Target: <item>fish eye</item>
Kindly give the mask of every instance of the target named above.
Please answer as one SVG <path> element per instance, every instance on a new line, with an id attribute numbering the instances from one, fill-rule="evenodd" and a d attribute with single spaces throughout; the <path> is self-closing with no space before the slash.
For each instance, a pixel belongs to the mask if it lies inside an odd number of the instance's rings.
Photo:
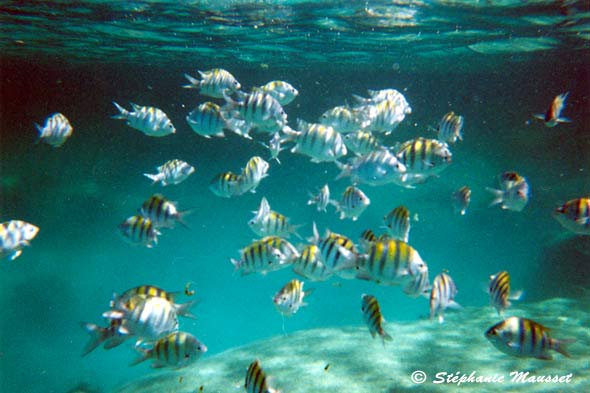
<path id="1" fill-rule="evenodd" d="M 190 357 L 190 355 L 189 354 L 185 354 L 184 358 L 185 356 L 185 360 L 186 359 Z"/>

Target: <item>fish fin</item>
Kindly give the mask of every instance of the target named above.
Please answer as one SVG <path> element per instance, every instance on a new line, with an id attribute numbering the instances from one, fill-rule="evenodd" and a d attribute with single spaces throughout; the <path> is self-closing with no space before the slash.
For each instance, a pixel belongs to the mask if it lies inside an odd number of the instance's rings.
<path id="1" fill-rule="evenodd" d="M 119 111 L 120 113 L 111 117 L 114 119 L 127 119 L 129 112 L 124 108 L 114 101 L 112 103 L 114 104 Z"/>
<path id="2" fill-rule="evenodd" d="M 140 356 L 138 357 L 130 363 L 129 362 L 129 367 L 131 367 L 143 362 L 151 357 L 152 351 L 151 349 L 142 348 L 141 346 L 137 345 L 136 346 L 136 350 L 140 352 Z"/>
<path id="3" fill-rule="evenodd" d="M 116 336 L 108 339 L 105 343 L 104 348 L 105 350 L 109 350 L 120 345 L 127 339 L 127 335 L 119 335 L 121 336 Z"/>
<path id="4" fill-rule="evenodd" d="M 130 106 L 133 108 L 134 112 L 137 112 L 141 110 L 141 106 L 132 102 L 130 102 Z"/>
<path id="5" fill-rule="evenodd" d="M 175 304 L 174 309 L 175 307 L 176 314 L 179 315 L 189 318 L 194 319 L 196 319 L 196 316 L 191 313 L 190 310 L 191 308 L 200 302 L 200 301 L 201 300 L 198 299 L 182 304 Z"/>
<path id="6" fill-rule="evenodd" d="M 86 356 L 96 348 L 103 342 L 107 339 L 107 335 L 108 333 L 107 329 L 91 323 L 81 323 L 82 327 L 86 329 L 91 335 L 90 339 L 83 349 L 82 356 Z"/>
<path id="7" fill-rule="evenodd" d="M 516 291 L 513 291 L 509 297 L 508 297 L 509 299 L 518 301 L 519 300 L 524 296 L 525 292 L 524 290 L 520 290 Z"/>
<path id="8" fill-rule="evenodd" d="M 109 319 L 121 319 L 125 317 L 125 313 L 124 311 L 112 309 L 112 310 L 107 311 L 102 314 L 103 317 Z"/>
<path id="9" fill-rule="evenodd" d="M 533 118 L 538 119 L 540 120 L 545 121 L 545 114 L 533 114 Z"/>
<path id="10" fill-rule="evenodd" d="M 336 176 L 335 180 L 338 180 L 342 178 L 347 177 L 351 175 L 352 167 L 351 165 L 345 164 L 342 163 L 336 160 L 334 162 L 341 172 Z"/>
<path id="11" fill-rule="evenodd" d="M 459 310 L 463 309 L 463 307 L 458 303 L 453 300 L 448 303 L 447 307 L 452 309 Z"/>
<path id="12" fill-rule="evenodd" d="M 181 87 L 190 89 L 195 88 L 199 88 L 200 86 L 200 80 L 197 79 L 185 73 L 184 76 L 189 82 L 189 84 L 188 85 L 184 85 Z"/>
<path id="13" fill-rule="evenodd" d="M 160 174 L 152 174 L 144 173 L 144 176 L 148 177 L 151 181 L 152 179 L 152 185 L 153 185 L 157 183 L 161 180 L 160 178 Z"/>
<path id="14" fill-rule="evenodd" d="M 561 339 L 559 340 L 554 340 L 554 349 L 561 354 L 566 357 L 571 358 L 571 356 L 568 350 L 567 346 L 577 341 L 574 339 Z"/>
<path id="15" fill-rule="evenodd" d="M 489 205 L 489 207 L 502 203 L 504 200 L 504 192 L 501 190 L 495 189 L 488 187 L 485 188 L 494 195 L 494 199 Z"/>
<path id="16" fill-rule="evenodd" d="M 230 258 L 230 261 L 235 268 L 234 271 L 235 271 L 239 270 L 241 266 L 241 262 L 240 261 L 233 258 Z"/>
<path id="17" fill-rule="evenodd" d="M 391 336 L 386 332 L 383 330 L 380 335 L 382 339 L 383 345 L 385 345 L 385 341 L 391 341 L 393 340 Z"/>

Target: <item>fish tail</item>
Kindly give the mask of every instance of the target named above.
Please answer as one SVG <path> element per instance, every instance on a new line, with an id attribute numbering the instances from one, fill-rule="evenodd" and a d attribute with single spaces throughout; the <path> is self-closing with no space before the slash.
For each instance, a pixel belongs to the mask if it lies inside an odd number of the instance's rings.
<path id="1" fill-rule="evenodd" d="M 179 212 L 176 218 L 176 221 L 180 224 L 187 229 L 191 229 L 190 228 L 186 223 L 184 219 L 185 216 L 190 214 L 193 212 L 192 208 L 191 210 L 187 210 Z"/>
<path id="2" fill-rule="evenodd" d="M 382 329 L 380 333 L 380 334 L 382 341 L 382 342 L 385 347 L 385 342 L 388 341 L 393 341 L 392 337 L 386 332 Z"/>
<path id="3" fill-rule="evenodd" d="M 90 334 L 91 336 L 82 353 L 82 356 L 86 356 L 96 348 L 108 338 L 107 336 L 108 334 L 107 329 L 91 323 L 82 323 L 82 327 L 86 329 Z"/>
<path id="4" fill-rule="evenodd" d="M 143 362 L 144 361 L 148 359 L 152 356 L 152 349 L 150 349 L 144 348 L 139 345 L 137 345 L 135 349 L 139 352 L 140 352 L 140 356 L 138 357 L 130 363 L 129 362 L 129 367 L 131 367 Z"/>
<path id="5" fill-rule="evenodd" d="M 346 177 L 351 176 L 352 166 L 345 164 L 342 163 L 336 160 L 334 162 L 336 165 L 341 171 L 339 175 L 334 179 L 337 180 Z"/>
<path id="6" fill-rule="evenodd" d="M 489 205 L 489 207 L 502 203 L 504 200 L 504 192 L 501 190 L 495 189 L 488 187 L 485 188 L 494 195 L 494 199 Z"/>
<path id="7" fill-rule="evenodd" d="M 185 77 L 189 82 L 189 84 L 188 85 L 184 85 L 181 87 L 190 89 L 195 88 L 199 88 L 200 86 L 200 80 L 197 79 L 185 73 L 184 75 Z"/>
<path id="8" fill-rule="evenodd" d="M 196 316 L 191 313 L 190 310 L 193 306 L 199 303 L 198 299 L 186 303 L 175 305 L 175 310 L 177 315 L 181 315 L 188 318 L 195 319 L 196 319 Z"/>
<path id="9" fill-rule="evenodd" d="M 38 136 L 35 142 L 35 144 L 39 143 L 42 137 L 43 131 L 42 126 L 37 123 L 34 123 L 35 126 L 38 132 Z"/>
<path id="10" fill-rule="evenodd" d="M 152 185 L 153 185 L 160 181 L 160 175 L 158 174 L 152 174 L 144 173 L 144 176 L 148 177 L 149 179 L 153 181 Z"/>
<path id="11" fill-rule="evenodd" d="M 114 119 L 126 119 L 128 116 L 129 112 L 124 108 L 114 101 L 113 102 L 113 103 L 119 111 L 120 113 L 111 117 Z"/>
<path id="12" fill-rule="evenodd" d="M 573 343 L 577 340 L 573 339 L 562 339 L 560 340 L 553 340 L 553 349 L 554 349 L 561 354 L 566 357 L 571 358 L 571 356 L 568 350 L 567 346 Z"/>

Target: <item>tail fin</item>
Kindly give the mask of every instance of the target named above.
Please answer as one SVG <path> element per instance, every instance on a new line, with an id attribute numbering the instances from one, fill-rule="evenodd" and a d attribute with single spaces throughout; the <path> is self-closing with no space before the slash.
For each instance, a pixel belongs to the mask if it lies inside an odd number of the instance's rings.
<path id="1" fill-rule="evenodd" d="M 161 180 L 160 178 L 160 174 L 152 174 L 144 173 L 144 176 L 148 177 L 151 181 L 152 179 L 152 185 L 153 185 L 157 183 Z"/>
<path id="2" fill-rule="evenodd" d="M 120 105 L 113 101 L 113 103 L 119 111 L 120 113 L 111 117 L 114 119 L 126 119 L 129 113 L 126 109 L 120 106 Z"/>
<path id="3" fill-rule="evenodd" d="M 135 349 L 139 352 L 140 352 L 140 356 L 134 360 L 130 363 L 129 362 L 129 367 L 131 367 L 143 362 L 144 361 L 149 359 L 152 355 L 152 349 L 143 348 L 140 344 L 136 345 Z"/>
<path id="4" fill-rule="evenodd" d="M 554 349 L 561 354 L 566 357 L 571 358 L 571 356 L 568 350 L 567 346 L 573 343 L 577 340 L 573 339 L 561 339 L 559 340 L 553 340 L 553 349 Z"/>
<path id="5" fill-rule="evenodd" d="M 39 143 L 42 137 L 43 133 L 43 127 L 37 123 L 34 123 L 35 126 L 38 131 L 38 136 L 35 142 L 35 144 Z"/>
<path id="6" fill-rule="evenodd" d="M 184 75 L 185 77 L 189 82 L 189 84 L 188 85 L 184 85 L 181 87 L 190 89 L 193 88 L 199 88 L 200 86 L 200 80 L 197 79 L 185 73 Z"/>
<path id="7" fill-rule="evenodd" d="M 351 175 L 352 167 L 351 165 L 344 164 L 338 161 L 333 161 L 336 165 L 341 171 L 339 175 L 334 180 L 338 180 L 342 178 L 347 177 Z"/>
<path id="8" fill-rule="evenodd" d="M 175 307 L 176 314 L 179 315 L 189 318 L 194 319 L 196 319 L 196 316 L 191 313 L 190 310 L 193 306 L 199 303 L 198 299 L 186 303 L 180 304 L 176 304 Z"/>
<path id="9" fill-rule="evenodd" d="M 486 186 L 486 190 L 487 190 L 493 194 L 494 194 L 494 200 L 490 203 L 490 207 L 503 202 L 504 200 L 504 191 L 487 187 Z"/>
<path id="10" fill-rule="evenodd" d="M 91 337 L 90 339 L 84 348 L 83 353 L 82 351 L 82 356 L 86 356 L 96 348 L 108 338 L 108 331 L 107 329 L 91 323 L 82 323 L 82 327 L 86 329 L 90 333 Z"/>

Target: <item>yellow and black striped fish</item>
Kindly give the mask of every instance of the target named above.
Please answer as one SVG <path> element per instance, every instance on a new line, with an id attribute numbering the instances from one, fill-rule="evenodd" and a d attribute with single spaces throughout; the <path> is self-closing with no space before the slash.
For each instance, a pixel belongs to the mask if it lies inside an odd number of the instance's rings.
<path id="1" fill-rule="evenodd" d="M 297 233 L 297 226 L 291 224 L 289 219 L 284 215 L 270 209 L 270 205 L 265 197 L 263 197 L 260 204 L 259 208 L 256 212 L 256 216 L 248 222 L 249 227 L 253 230 L 253 232 L 260 236 L 271 236 L 288 237 L 292 234 L 299 236 Z"/>
<path id="2" fill-rule="evenodd" d="M 256 188 L 262 179 L 268 176 L 267 174 L 269 167 L 269 163 L 260 157 L 255 155 L 254 157 L 250 158 L 245 167 L 244 167 L 238 180 L 240 193 L 242 194 L 249 191 L 254 193 Z"/>
<path id="3" fill-rule="evenodd" d="M 299 256 L 298 252 L 292 244 L 281 238 L 274 236 L 269 236 L 253 242 L 241 250 L 241 260 L 230 259 L 236 270 L 241 270 L 243 275 L 255 272 L 265 274 L 270 271 L 278 270 L 287 266 L 293 262 L 295 258 Z"/>
<path id="4" fill-rule="evenodd" d="M 370 204 L 370 200 L 363 191 L 356 187 L 351 185 L 345 189 L 339 202 L 332 202 L 340 213 L 340 219 L 350 218 L 355 222 L 358 218 Z"/>
<path id="5" fill-rule="evenodd" d="M 347 278 L 355 277 L 352 271 L 356 266 L 358 255 L 358 251 L 352 240 L 345 236 L 328 231 L 324 237 L 320 238 L 314 222 L 314 242 L 319 247 L 323 263 L 331 272 L 336 273 L 342 277 Z"/>
<path id="6" fill-rule="evenodd" d="M 395 238 L 403 241 L 407 243 L 408 241 L 410 229 L 410 213 L 407 207 L 402 205 L 395 208 L 387 214 L 384 218 L 385 225 L 391 235 Z"/>
<path id="7" fill-rule="evenodd" d="M 361 233 L 360 238 L 360 242 L 361 248 L 363 252 L 367 252 L 368 249 L 370 245 L 378 240 L 377 236 L 375 234 L 372 229 L 366 229 Z"/>
<path id="8" fill-rule="evenodd" d="M 241 85 L 231 73 L 221 68 L 216 68 L 206 71 L 197 71 L 202 79 L 199 80 L 187 74 L 184 75 L 190 84 L 182 86 L 185 88 L 198 88 L 200 94 L 211 97 L 218 98 L 223 98 L 224 94 L 229 95 L 241 88 Z"/>
<path id="9" fill-rule="evenodd" d="M 170 367 L 179 368 L 184 367 L 198 359 L 201 355 L 207 351 L 207 347 L 192 335 L 188 333 L 179 331 L 170 334 L 156 341 L 152 348 L 145 348 L 140 345 L 136 346 L 136 350 L 138 350 L 142 355 L 130 364 L 130 367 L 149 359 L 153 359 L 152 368 Z"/>
<path id="10" fill-rule="evenodd" d="M 209 188 L 215 195 L 226 198 L 229 198 L 233 196 L 241 195 L 243 193 L 240 184 L 241 177 L 231 172 L 225 172 L 216 175 L 210 182 Z"/>
<path id="11" fill-rule="evenodd" d="M 145 201 L 140 209 L 140 214 L 146 218 L 150 219 L 153 224 L 156 228 L 162 227 L 169 228 L 173 228 L 177 222 L 186 227 L 186 225 L 183 220 L 183 216 L 188 212 L 180 212 L 177 208 L 175 204 L 160 194 L 154 194 Z"/>
<path id="12" fill-rule="evenodd" d="M 453 300 L 457 293 L 457 289 L 455 283 L 447 272 L 443 271 L 434 278 L 430 296 L 430 317 L 431 321 L 437 314 L 439 323 L 444 323 L 444 311 L 447 307 L 460 308 L 459 304 Z"/>
<path id="13" fill-rule="evenodd" d="M 258 360 L 255 360 L 249 365 L 246 376 L 244 386 L 247 393 L 280 393 L 280 391 L 275 389 L 271 388 L 269 384 L 269 379 L 264 371 L 261 366 Z"/>
<path id="14" fill-rule="evenodd" d="M 571 200 L 556 208 L 553 213 L 554 218 L 565 228 L 577 234 L 584 235 L 590 235 L 590 197 L 583 197 Z"/>
<path id="15" fill-rule="evenodd" d="M 464 117 L 456 114 L 452 111 L 443 116 L 443 117 L 439 123 L 437 129 L 438 134 L 437 139 L 442 142 L 454 144 L 457 140 L 463 141 L 463 137 L 461 132 L 463 128 L 464 124 Z"/>
<path id="16" fill-rule="evenodd" d="M 39 230 L 39 227 L 21 220 L 11 220 L 11 221 L 0 223 L 0 259 L 8 256 L 10 260 L 14 260 L 22 254 L 22 248 L 30 245 L 30 241 L 35 238 Z"/>
<path id="17" fill-rule="evenodd" d="M 300 307 L 307 305 L 302 300 L 312 292 L 312 290 L 303 291 L 304 282 L 294 279 L 285 284 L 273 297 L 273 302 L 278 311 L 283 315 L 290 316 L 296 313 Z"/>
<path id="18" fill-rule="evenodd" d="M 575 339 L 553 339 L 549 333 L 549 329 L 534 321 L 524 318 L 514 317 L 510 317 L 486 330 L 485 336 L 497 349 L 509 355 L 519 357 L 532 357 L 544 360 L 553 360 L 549 350 L 554 350 L 569 358 L 571 357 L 567 350 L 567 344 L 575 342 Z"/>
<path id="19" fill-rule="evenodd" d="M 124 222 L 119 225 L 119 229 L 124 238 L 134 244 L 139 244 L 151 248 L 157 244 L 158 237 L 160 233 L 155 227 L 150 219 L 143 217 L 140 215 L 134 215 L 125 220 Z"/>
<path id="20" fill-rule="evenodd" d="M 459 213 L 461 215 L 465 215 L 471 199 L 471 189 L 467 186 L 463 186 L 456 191 L 452 194 L 452 198 L 453 206 L 455 213 Z"/>
<path id="21" fill-rule="evenodd" d="M 499 315 L 503 315 L 504 310 L 511 305 L 509 299 L 514 300 L 520 299 L 523 291 L 518 291 L 511 295 L 510 292 L 510 274 L 506 271 L 502 271 L 498 273 L 490 276 L 490 281 L 488 291 L 490 298 L 490 305 L 496 309 Z"/>
<path id="22" fill-rule="evenodd" d="M 452 161 L 452 155 L 446 143 L 433 139 L 426 139 L 421 137 L 403 143 L 398 149 L 397 156 L 401 163 L 405 165 L 407 174 L 420 176 L 424 177 L 438 174 L 448 166 Z"/>
<path id="23" fill-rule="evenodd" d="M 39 133 L 39 140 L 40 140 L 54 147 L 61 147 L 65 142 L 73 133 L 73 128 L 67 118 L 62 113 L 55 113 L 46 119 L 44 126 L 34 123 Z"/>
<path id="24" fill-rule="evenodd" d="M 293 263 L 293 272 L 312 281 L 326 281 L 332 274 L 327 267 L 323 264 L 321 256 L 321 251 L 318 246 L 314 244 L 311 244 L 304 247 L 300 252 L 300 256 L 295 259 Z"/>
<path id="25" fill-rule="evenodd" d="M 370 334 L 374 339 L 377 334 L 381 337 L 384 346 L 386 341 L 391 341 L 392 337 L 382 328 L 382 323 L 385 322 L 380 309 L 380 306 L 377 300 L 373 295 L 363 294 L 361 296 L 362 301 L 361 308 L 364 320 L 369 329 Z"/>
<path id="26" fill-rule="evenodd" d="M 186 121 L 194 132 L 206 138 L 210 138 L 211 136 L 220 137 L 224 137 L 224 129 L 228 128 L 228 125 L 226 121 L 223 117 L 219 105 L 211 102 L 204 102 L 192 111 L 186 116 Z"/>

